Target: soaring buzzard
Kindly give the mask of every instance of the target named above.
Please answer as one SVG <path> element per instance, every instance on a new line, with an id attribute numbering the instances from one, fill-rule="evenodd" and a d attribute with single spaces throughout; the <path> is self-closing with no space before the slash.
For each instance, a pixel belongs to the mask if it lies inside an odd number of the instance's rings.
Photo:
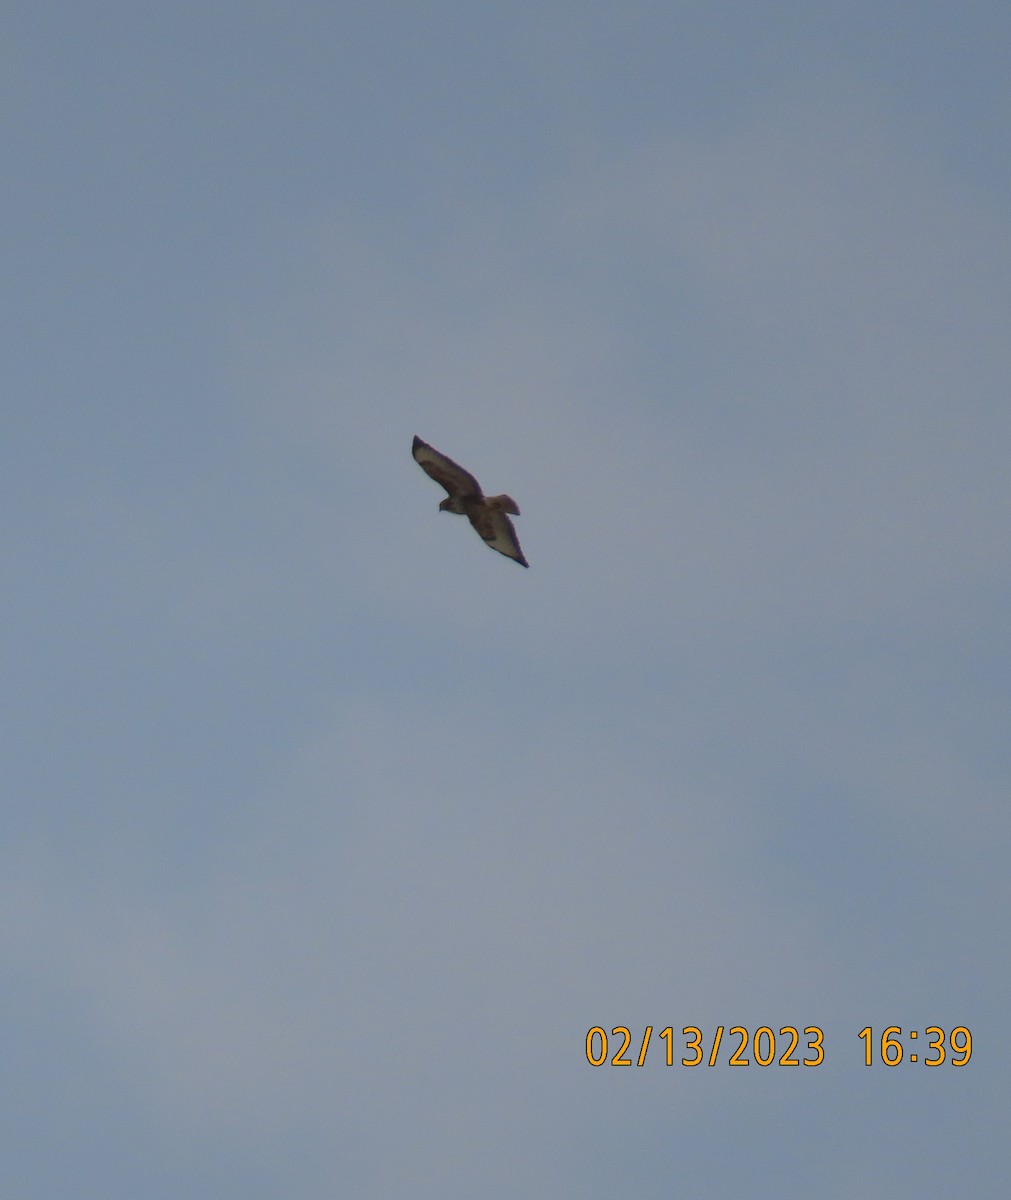
<path id="1" fill-rule="evenodd" d="M 508 495 L 485 497 L 476 479 L 460 466 L 415 435 L 412 448 L 413 456 L 423 470 L 446 490 L 448 495 L 439 505 L 440 510 L 467 516 L 472 526 L 490 547 L 527 568 L 528 564 L 522 552 L 512 523 L 506 514 L 519 515 L 520 509 Z"/>

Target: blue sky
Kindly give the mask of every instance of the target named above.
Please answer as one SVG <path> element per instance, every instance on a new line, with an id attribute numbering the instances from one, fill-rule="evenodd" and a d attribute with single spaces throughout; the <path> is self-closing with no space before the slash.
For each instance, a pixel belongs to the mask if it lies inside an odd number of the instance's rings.
<path id="1" fill-rule="evenodd" d="M 3 595 L 2 1172 L 9 1197 L 472 1197 L 1003 1196 L 1008 1172 L 1009 551 L 1011 416 L 1011 191 L 1007 6 L 995 4 L 518 4 L 110 3 L 8 4 L 2 48 L 4 407 L 0 520 L 7 571 Z M 666 1068 L 656 1041 L 642 1069 L 587 1064 L 586 1030 L 647 1027 L 822 1027 L 824 1065 Z M 486 550 L 410 458 L 416 433 L 516 500 L 529 572 Z M 969 1065 L 864 1067 L 860 1029 L 971 1029 Z"/>

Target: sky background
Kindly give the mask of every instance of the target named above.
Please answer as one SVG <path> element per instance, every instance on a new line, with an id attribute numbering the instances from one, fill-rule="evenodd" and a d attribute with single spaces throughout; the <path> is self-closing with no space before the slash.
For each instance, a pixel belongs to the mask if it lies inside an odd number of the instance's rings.
<path id="1" fill-rule="evenodd" d="M 1011 1059 L 1008 1049 L 1011 509 L 1011 11 L 1005 3 L 647 3 L 32 2 L 4 4 L 0 25 L 3 395 L 0 480 L 3 828 L 0 850 L 0 1181 L 12 1200 L 509 1198 L 819 1196 L 833 1200 L 1007 1195 Z M 659 1030 L 688 1027 L 822 1027 L 823 1065 L 728 1067 L 729 1034 L 716 1067 L 665 1066 Z M 485 548 L 409 456 L 416 433 L 516 500 L 528 572 Z M 643 1068 L 589 1065 L 588 1029 L 656 1030 Z M 865 1068 L 859 1030 L 919 1029 L 921 1063 Z M 970 1064 L 923 1067 L 925 1026 L 972 1030 Z"/>

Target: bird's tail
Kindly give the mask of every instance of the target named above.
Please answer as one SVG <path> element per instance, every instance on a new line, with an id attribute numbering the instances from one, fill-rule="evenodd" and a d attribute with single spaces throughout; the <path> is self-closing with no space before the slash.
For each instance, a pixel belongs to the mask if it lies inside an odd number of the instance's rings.
<path id="1" fill-rule="evenodd" d="M 515 501 L 507 495 L 502 495 L 487 497 L 485 501 L 488 508 L 508 513 L 514 515 L 520 515 L 520 511 Z"/>

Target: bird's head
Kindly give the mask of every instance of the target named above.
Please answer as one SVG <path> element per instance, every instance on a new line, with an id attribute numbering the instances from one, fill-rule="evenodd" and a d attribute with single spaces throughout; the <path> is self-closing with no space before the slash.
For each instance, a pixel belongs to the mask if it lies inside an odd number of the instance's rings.
<path id="1" fill-rule="evenodd" d="M 461 511 L 453 497 L 448 496 L 439 503 L 439 511 L 457 513 L 457 514 Z"/>

